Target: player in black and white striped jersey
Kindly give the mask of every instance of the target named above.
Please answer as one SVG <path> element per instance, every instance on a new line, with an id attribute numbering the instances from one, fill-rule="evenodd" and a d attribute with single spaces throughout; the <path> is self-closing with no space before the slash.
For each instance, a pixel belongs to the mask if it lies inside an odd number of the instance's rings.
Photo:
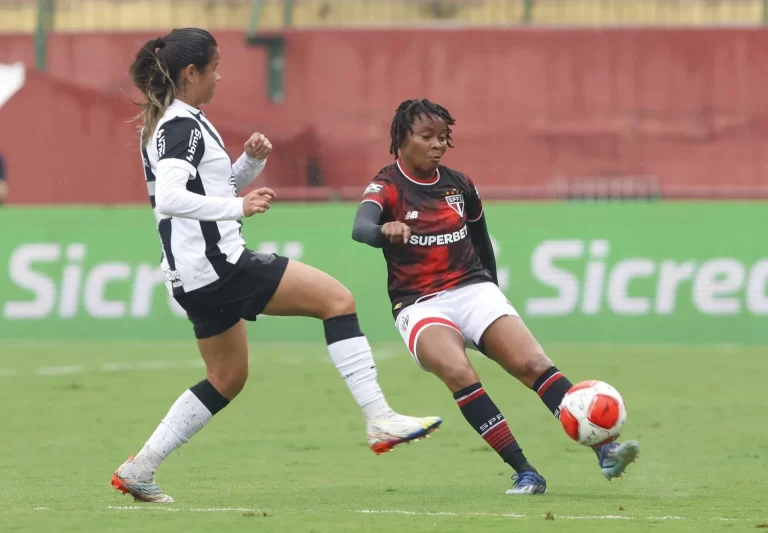
<path id="1" fill-rule="evenodd" d="M 353 297 L 341 283 L 320 270 L 276 254 L 262 254 L 248 249 L 242 236 L 240 219 L 268 211 L 276 193 L 263 187 L 240 198 L 236 194 L 251 184 L 262 171 L 273 146 L 263 134 L 255 133 L 244 143 L 244 152 L 233 164 L 216 129 L 199 108 L 210 101 L 220 78 L 216 70 L 220 57 L 215 39 L 203 29 L 176 29 L 165 37 L 150 41 L 141 48 L 129 72 L 146 99 L 142 116 L 141 151 L 150 200 L 157 222 L 167 289 L 188 314 L 206 367 L 206 378 L 182 393 L 138 454 L 121 465 L 112 476 L 112 486 L 140 501 L 173 502 L 155 482 L 155 472 L 166 457 L 200 430 L 243 389 L 248 372 L 246 320 L 255 320 L 257 315 L 308 316 L 323 320 L 329 354 L 364 414 L 369 444 L 377 455 L 396 445 L 426 436 L 442 423 L 439 417 L 416 418 L 397 414 L 390 408 L 380 388 L 371 349 L 359 326 Z"/>
<path id="2" fill-rule="evenodd" d="M 153 141 L 141 147 L 150 201 L 154 210 L 163 249 L 163 269 L 167 276 L 166 282 L 173 295 L 181 295 L 208 285 L 224 277 L 243 251 L 245 242 L 242 236 L 240 219 L 245 216 L 243 200 L 235 195 L 254 180 L 264 167 L 271 144 L 262 134 L 249 140 L 253 158 L 244 152 L 233 165 L 217 131 L 201 111 L 176 98 L 160 120 Z M 267 208 L 271 192 L 266 189 L 260 189 L 251 195 L 263 210 Z M 163 172 L 163 179 L 158 182 L 154 171 Z M 230 180 L 222 180 L 221 176 L 231 174 Z"/>

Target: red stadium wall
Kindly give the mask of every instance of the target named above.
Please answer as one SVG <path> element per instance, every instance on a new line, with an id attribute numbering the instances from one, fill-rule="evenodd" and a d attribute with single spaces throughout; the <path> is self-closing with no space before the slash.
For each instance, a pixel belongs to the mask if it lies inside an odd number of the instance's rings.
<path id="1" fill-rule="evenodd" d="M 392 111 L 404 97 L 428 97 L 447 106 L 456 117 L 455 146 L 445 163 L 469 172 L 482 187 L 517 186 L 542 194 L 555 177 L 656 175 L 666 195 L 699 193 L 752 195 L 768 190 L 768 153 L 763 149 L 768 133 L 768 70 L 760 68 L 763 50 L 768 46 L 768 30 L 507 30 L 299 32 L 286 34 L 286 101 L 275 105 L 265 98 L 265 52 L 245 46 L 242 33 L 218 34 L 224 60 L 220 68 L 223 80 L 213 104 L 206 111 L 218 126 L 234 154 L 249 131 L 265 131 L 277 145 L 265 181 L 274 186 L 307 186 L 308 167 L 316 168 L 328 187 L 350 187 L 357 192 L 388 161 L 388 132 Z M 133 126 L 126 121 L 137 110 L 126 101 L 133 94 L 126 70 L 140 42 L 157 35 L 109 34 L 54 35 L 50 40 L 49 76 L 30 74 L 27 86 L 0 111 L 0 151 L 7 156 L 13 203 L 146 201 Z M 33 45 L 30 36 L 0 36 L 0 63 L 32 62 Z"/>

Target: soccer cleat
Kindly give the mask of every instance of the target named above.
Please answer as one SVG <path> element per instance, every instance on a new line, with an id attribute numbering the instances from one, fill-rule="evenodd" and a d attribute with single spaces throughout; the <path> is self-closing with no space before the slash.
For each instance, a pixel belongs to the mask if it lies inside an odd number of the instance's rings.
<path id="1" fill-rule="evenodd" d="M 373 452 L 378 455 L 391 451 L 396 445 L 426 438 L 443 423 L 440 417 L 428 417 L 420 418 L 401 415 L 394 413 L 387 417 L 367 421 L 367 432 L 369 445 Z"/>
<path id="2" fill-rule="evenodd" d="M 512 476 L 513 484 L 512 488 L 507 490 L 505 494 L 522 495 L 531 495 L 546 494 L 547 490 L 546 480 L 542 476 L 536 472 L 530 471 L 523 471 Z"/>
<path id="3" fill-rule="evenodd" d="M 115 471 L 111 479 L 111 484 L 115 489 L 124 494 L 131 494 L 135 501 L 141 502 L 158 503 L 169 503 L 174 502 L 173 498 L 162 491 L 156 483 L 153 475 L 148 474 L 140 469 L 133 461 L 134 457 L 130 456 L 128 460 Z"/>
<path id="4" fill-rule="evenodd" d="M 639 456 L 640 447 L 637 441 L 632 440 L 621 444 L 614 442 L 609 443 L 602 446 L 597 450 L 599 464 L 605 478 L 609 480 L 622 476 L 629 464 L 635 462 Z"/>

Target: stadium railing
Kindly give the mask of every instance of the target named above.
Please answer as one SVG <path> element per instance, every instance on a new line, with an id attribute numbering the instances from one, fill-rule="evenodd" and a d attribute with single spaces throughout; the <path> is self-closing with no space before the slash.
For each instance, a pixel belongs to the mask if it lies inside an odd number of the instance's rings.
<path id="1" fill-rule="evenodd" d="M 52 29 L 56 31 L 128 31 L 165 29 L 170 26 L 199 25 L 215 30 L 240 30 L 289 27 L 294 28 L 432 26 L 603 25 L 759 25 L 768 23 L 768 0 L 0 0 L 0 32 L 34 32 L 42 19 L 46 20 L 41 11 L 53 10 Z"/>

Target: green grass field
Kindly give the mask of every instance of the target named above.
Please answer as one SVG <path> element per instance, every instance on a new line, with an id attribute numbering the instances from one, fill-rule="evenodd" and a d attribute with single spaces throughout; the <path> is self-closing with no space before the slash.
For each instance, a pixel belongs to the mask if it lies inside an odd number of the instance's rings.
<path id="1" fill-rule="evenodd" d="M 178 503 L 164 506 L 137 504 L 108 486 L 111 473 L 129 454 L 137 451 L 179 394 L 203 376 L 193 341 L 182 343 L 0 342 L 0 399 L 5 411 L 0 443 L 0 532 L 228 531 L 335 532 L 356 531 L 525 532 L 744 531 L 768 526 L 768 435 L 765 420 L 765 384 L 768 362 L 764 348 L 548 346 L 548 352 L 573 381 L 594 378 L 609 381 L 624 394 L 629 414 L 624 436 L 641 441 L 641 457 L 622 480 L 607 482 L 601 476 L 593 453 L 570 441 L 537 397 L 485 359 L 473 356 L 486 388 L 503 411 L 531 461 L 549 480 L 549 494 L 539 497 L 506 497 L 510 471 L 465 422 L 451 396 L 435 378 L 417 368 L 401 344 L 375 345 L 381 382 L 393 407 L 406 414 L 442 415 L 445 424 L 433 437 L 377 457 L 367 447 L 361 415 L 321 344 L 251 345 L 251 377 L 243 394 L 161 467 L 157 480 Z"/>

